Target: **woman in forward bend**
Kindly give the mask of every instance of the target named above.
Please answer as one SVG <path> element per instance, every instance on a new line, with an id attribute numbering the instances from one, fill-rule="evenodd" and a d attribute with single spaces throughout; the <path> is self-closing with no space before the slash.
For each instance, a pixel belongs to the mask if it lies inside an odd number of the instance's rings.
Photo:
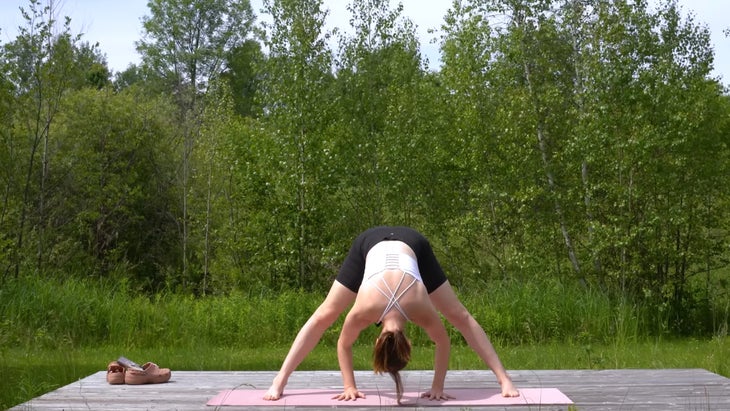
<path id="1" fill-rule="evenodd" d="M 379 226 L 366 230 L 356 238 L 326 298 L 300 330 L 264 399 L 279 400 L 290 375 L 318 343 L 324 333 L 352 303 L 352 307 L 345 318 L 337 346 L 338 359 L 344 386 L 343 392 L 333 398 L 340 400 L 355 400 L 366 396 L 358 390 L 354 376 L 352 347 L 362 330 L 373 323 L 383 327 L 374 347 L 373 366 L 375 373 L 389 373 L 395 381 L 398 400 L 400 404 L 403 388 L 399 372 L 405 367 L 410 359 L 411 346 L 404 333 L 406 322 L 411 321 L 422 328 L 435 344 L 434 373 L 431 389 L 421 396 L 434 400 L 452 398 L 443 391 L 450 353 L 450 341 L 439 313 L 461 333 L 469 345 L 494 373 L 505 397 L 514 397 L 520 394 L 508 375 L 486 333 L 460 301 L 449 283 L 426 238 L 418 232 L 408 227 Z"/>

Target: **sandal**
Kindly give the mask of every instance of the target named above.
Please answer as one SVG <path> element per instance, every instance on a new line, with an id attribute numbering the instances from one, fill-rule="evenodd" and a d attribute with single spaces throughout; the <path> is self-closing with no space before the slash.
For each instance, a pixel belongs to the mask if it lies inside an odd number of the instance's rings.
<path id="1" fill-rule="evenodd" d="M 169 381 L 171 374 L 170 368 L 160 368 L 154 363 L 148 362 L 141 366 L 142 370 L 127 368 L 124 379 L 126 384 L 133 385 L 156 383 L 163 383 Z"/>
<path id="2" fill-rule="evenodd" d="M 116 361 L 113 361 L 108 365 L 107 370 L 106 379 L 109 384 L 116 385 L 125 383 L 125 368 Z"/>
<path id="3" fill-rule="evenodd" d="M 120 365 L 121 365 L 126 369 L 131 369 L 139 371 L 143 371 L 143 368 L 135 362 L 123 356 L 120 356 L 117 361 Z"/>

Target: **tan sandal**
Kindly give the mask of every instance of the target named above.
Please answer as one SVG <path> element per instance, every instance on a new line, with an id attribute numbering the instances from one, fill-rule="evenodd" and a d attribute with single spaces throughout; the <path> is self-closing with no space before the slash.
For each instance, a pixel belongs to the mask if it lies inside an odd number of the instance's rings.
<path id="1" fill-rule="evenodd" d="M 155 363 L 147 362 L 142 367 L 141 371 L 136 369 L 128 368 L 125 374 L 124 380 L 126 384 L 133 385 L 156 383 L 163 383 L 169 381 L 171 377 L 171 371 L 167 368 L 159 368 Z"/>
<path id="2" fill-rule="evenodd" d="M 112 362 L 108 364 L 107 370 L 106 379 L 109 384 L 116 385 L 125 383 L 125 368 L 116 361 L 112 361 Z"/>

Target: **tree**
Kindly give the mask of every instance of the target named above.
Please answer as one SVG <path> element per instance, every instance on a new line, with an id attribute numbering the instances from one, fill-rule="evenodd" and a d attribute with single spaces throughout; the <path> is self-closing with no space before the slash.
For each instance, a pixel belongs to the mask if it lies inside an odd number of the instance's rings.
<path id="1" fill-rule="evenodd" d="M 67 272 L 84 272 L 87 276 L 132 280 L 139 289 L 156 290 L 162 286 L 175 284 L 175 279 L 164 278 L 170 267 L 174 266 L 176 247 L 175 205 L 170 184 L 172 179 L 171 137 L 173 104 L 162 97 L 151 99 L 139 92 L 112 93 L 109 89 L 86 88 L 69 94 L 65 97 L 57 119 L 58 157 L 65 159 L 54 168 L 50 181 L 60 189 L 52 201 L 60 206 L 54 214 L 55 231 L 60 241 L 54 253 L 64 258 L 57 258 L 57 267 Z"/>
<path id="2" fill-rule="evenodd" d="M 526 228 L 520 210 L 524 208 L 520 192 L 531 180 L 514 178 L 516 174 L 525 175 L 519 160 L 525 156 L 523 146 L 512 137 L 521 122 L 517 117 L 521 111 L 510 106 L 519 103 L 519 97 L 507 92 L 510 83 L 516 76 L 516 68 L 499 62 L 498 57 L 503 54 L 497 33 L 490 23 L 491 12 L 486 1 L 455 2 L 447 14 L 442 28 L 441 47 L 443 65 L 438 75 L 443 91 L 441 106 L 447 121 L 440 134 L 445 140 L 446 157 L 451 158 L 450 168 L 454 178 L 450 179 L 453 209 L 461 211 L 451 215 L 443 230 L 447 232 L 451 246 L 460 250 L 460 256 L 451 263 L 458 268 L 455 272 L 477 274 L 475 279 L 465 275 L 468 281 L 483 281 L 495 270 L 502 278 L 519 272 L 520 251 L 524 243 Z"/>
<path id="3" fill-rule="evenodd" d="M 48 182 L 50 165 L 54 155 L 51 140 L 53 133 L 54 120 L 64 93 L 73 87 L 79 87 L 78 77 L 75 64 L 77 38 L 70 35 L 70 19 L 66 18 L 61 33 L 56 35 L 55 4 L 52 0 L 42 9 L 38 0 L 31 0 L 28 11 L 20 8 L 27 25 L 19 28 L 19 34 L 14 41 L 4 46 L 4 58 L 2 71 L 6 80 L 3 84 L 12 85 L 14 110 L 7 136 L 10 151 L 17 160 L 8 164 L 8 167 L 18 167 L 8 173 L 7 198 L 14 197 L 14 201 L 5 202 L 17 206 L 17 211 L 12 213 L 17 222 L 12 230 L 15 241 L 10 263 L 6 268 L 5 274 L 12 269 L 17 277 L 27 253 L 32 253 L 26 248 L 28 241 L 33 241 L 35 248 L 34 266 L 37 271 L 43 273 L 48 244 L 52 237 L 48 235 L 49 213 L 47 201 L 49 189 Z"/>
<path id="4" fill-rule="evenodd" d="M 105 88 L 111 84 L 111 74 L 105 59 L 102 55 L 98 48 L 98 44 L 93 45 L 86 42 L 82 42 L 75 48 L 76 52 L 76 56 L 74 59 L 76 66 L 75 72 L 79 73 L 79 77 L 84 81 L 78 87 L 93 87 L 97 89 Z"/>
<path id="5" fill-rule="evenodd" d="M 257 70 L 264 64 L 263 61 L 265 57 L 258 42 L 253 40 L 248 40 L 240 46 L 235 48 L 228 53 L 226 71 L 222 74 L 222 78 L 228 82 L 229 88 L 232 92 L 233 101 L 236 113 L 242 116 L 254 116 L 259 113 L 254 113 L 256 93 L 261 76 Z"/>
<path id="6" fill-rule="evenodd" d="M 413 224 L 417 218 L 415 210 L 422 206 L 426 183 L 419 171 L 427 169 L 427 164 L 420 161 L 427 148 L 421 144 L 428 138 L 421 133 L 425 124 L 418 121 L 422 114 L 419 90 L 424 77 L 421 58 L 413 24 L 402 16 L 402 4 L 391 10 L 388 1 L 366 1 L 354 0 L 349 5 L 353 35 L 340 37 L 340 55 L 337 70 L 340 115 L 339 126 L 343 133 L 337 140 L 337 150 L 341 159 L 340 173 L 346 178 L 342 180 L 341 196 L 348 206 L 346 210 L 357 224 L 349 229 L 353 234 L 370 226 L 387 223 Z"/>
<path id="7" fill-rule="evenodd" d="M 209 82 L 218 78 L 225 69 L 226 57 L 227 53 L 243 45 L 251 31 L 254 17 L 248 0 L 149 0 L 148 5 L 151 15 L 142 18 L 144 31 L 143 39 L 137 42 L 136 46 L 142 57 L 142 64 L 166 80 L 170 90 L 177 94 L 181 107 L 189 108 L 198 92 L 204 92 Z"/>
<path id="8" fill-rule="evenodd" d="M 4 70 L 0 76 L 0 165 L 0 212 L 0 274 L 1 272 L 0 282 L 4 279 L 12 263 L 13 253 L 12 254 L 14 240 L 13 235 L 17 221 L 14 214 L 21 208 L 17 205 L 17 167 L 13 166 L 16 154 L 12 126 L 15 112 L 14 85 L 6 78 Z M 0 48 L 0 61 L 5 61 L 4 48 Z"/>
<path id="9" fill-rule="evenodd" d="M 148 4 L 152 16 L 143 17 L 144 38 L 135 44 L 142 57 L 142 65 L 156 77 L 162 79 L 163 83 L 176 98 L 179 109 L 178 121 L 180 125 L 181 143 L 180 153 L 181 163 L 179 179 L 183 213 L 180 217 L 182 253 L 181 264 L 183 279 L 193 275 L 189 270 L 189 214 L 188 199 L 192 169 L 190 161 L 199 131 L 201 114 L 203 109 L 198 97 L 200 93 L 205 93 L 209 83 L 218 79 L 225 69 L 226 57 L 230 51 L 240 47 L 250 33 L 254 17 L 248 0 L 150 0 Z"/>
<path id="10" fill-rule="evenodd" d="M 332 57 L 326 43 L 330 33 L 323 33 L 325 17 L 321 1 L 291 0 L 266 0 L 263 7 L 272 18 L 272 23 L 265 27 L 268 36 L 265 43 L 269 51 L 260 85 L 261 108 L 265 114 L 262 120 L 278 150 L 278 157 L 269 159 L 269 164 L 279 170 L 278 180 L 273 181 L 278 204 L 271 209 L 278 217 L 269 234 L 275 238 L 272 242 L 280 247 L 272 256 L 276 269 L 271 272 L 271 284 L 276 286 L 288 282 L 300 287 L 310 288 L 321 282 L 322 260 L 318 257 L 331 234 L 322 229 L 324 208 L 318 206 L 326 204 L 327 197 L 333 194 L 331 183 L 335 177 L 330 172 L 332 153 L 326 134 L 332 114 L 328 92 L 333 82 L 331 73 Z M 297 276 L 292 279 L 291 272 L 296 272 Z"/>

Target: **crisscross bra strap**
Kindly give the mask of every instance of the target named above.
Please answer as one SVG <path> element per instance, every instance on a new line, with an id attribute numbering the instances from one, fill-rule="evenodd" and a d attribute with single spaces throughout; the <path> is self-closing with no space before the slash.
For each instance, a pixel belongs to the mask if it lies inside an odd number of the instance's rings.
<path id="1" fill-rule="evenodd" d="M 380 324 L 387 313 L 394 309 L 400 312 L 407 321 L 410 321 L 407 315 L 399 303 L 400 298 L 418 281 L 415 277 L 408 275 L 413 279 L 400 293 L 396 294 L 400 288 L 407 274 L 403 270 L 402 276 L 395 289 L 391 289 L 383 277 L 380 278 L 387 291 L 383 290 L 377 283 L 374 283 L 375 288 L 388 299 L 388 303 L 377 323 Z"/>

